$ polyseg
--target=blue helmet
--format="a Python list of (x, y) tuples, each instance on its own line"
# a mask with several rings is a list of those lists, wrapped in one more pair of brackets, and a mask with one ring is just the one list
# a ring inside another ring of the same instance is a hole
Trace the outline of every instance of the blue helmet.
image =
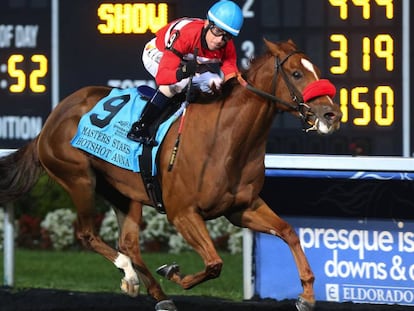
[(213, 5), (209, 10), (207, 15), (207, 19), (212, 22), (218, 27), (229, 33), (234, 36), (238, 35), (243, 23), (243, 16), (242, 12), (240, 8), (237, 4), (232, 1), (226, 0), (221, 0)]

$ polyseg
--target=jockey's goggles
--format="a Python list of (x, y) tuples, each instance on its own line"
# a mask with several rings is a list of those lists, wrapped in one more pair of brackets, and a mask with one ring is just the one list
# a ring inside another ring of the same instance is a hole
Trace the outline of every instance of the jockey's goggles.
[(216, 26), (214, 23), (209, 23), (209, 25), (208, 27), (212, 34), (216, 37), (222, 37), (222, 40), (226, 42), (232, 39), (233, 37), (232, 35)]

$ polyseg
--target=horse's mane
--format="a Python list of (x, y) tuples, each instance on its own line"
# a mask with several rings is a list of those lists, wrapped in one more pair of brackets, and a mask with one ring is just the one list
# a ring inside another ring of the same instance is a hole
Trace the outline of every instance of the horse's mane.
[[(264, 44), (264, 52), (257, 57), (250, 59), (250, 64), (249, 68), (245, 70), (243, 74), (247, 77), (249, 77), (253, 74), (257, 73), (264, 62), (266, 62), (269, 58), (274, 56), (274, 53), (273, 53), (268, 45)], [(295, 43), (290, 39), (289, 40), (272, 43), (276, 45), (287, 54), (288, 54), (294, 51), (297, 51), (298, 49)]]

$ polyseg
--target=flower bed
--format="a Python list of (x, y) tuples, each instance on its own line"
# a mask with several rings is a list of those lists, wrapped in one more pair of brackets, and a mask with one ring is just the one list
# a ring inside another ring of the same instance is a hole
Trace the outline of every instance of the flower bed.
[[(24, 214), (19, 217), (16, 228), (16, 242), (17, 246), (27, 248), (51, 249), (62, 250), (70, 248), (79, 247), (74, 233), (76, 214), (72, 210), (65, 208), (61, 208), (47, 213), (43, 220), (37, 217)], [(157, 213), (155, 209), (150, 207), (144, 207), (143, 212), (143, 222), (141, 226), (140, 237), (140, 242), (144, 251), (168, 251), (174, 253), (179, 253), (185, 250), (191, 249), (182, 237), (173, 226), (169, 224), (165, 215)], [(219, 249), (226, 250), (234, 254), (242, 252), (242, 230), (229, 223), (223, 216), (214, 220), (206, 221), (207, 227), (214, 242)], [(118, 237), (118, 224), (114, 211), (110, 209), (102, 215), (98, 215), (96, 222), (97, 229), (103, 240), (115, 247)], [(3, 238), (4, 212), (0, 207), (0, 248), (2, 248)]]

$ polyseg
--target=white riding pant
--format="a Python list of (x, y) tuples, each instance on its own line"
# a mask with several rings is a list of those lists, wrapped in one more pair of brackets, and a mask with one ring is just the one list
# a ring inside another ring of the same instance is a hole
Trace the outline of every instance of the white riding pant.
[[(157, 49), (155, 42), (155, 37), (145, 45), (142, 56), (142, 60), (145, 68), (154, 78), (158, 71), (160, 61), (163, 55), (163, 52)], [(200, 74), (198, 72), (193, 78), (193, 85), (199, 88), (202, 92), (209, 93), (213, 92), (212, 89), (213, 87), (218, 90), (221, 87), (222, 79), (218, 74), (210, 72), (205, 72)], [(189, 82), (189, 78), (186, 78), (176, 83), (169, 85), (160, 85), (159, 89), (162, 93), (168, 97), (172, 97), (176, 94), (181, 93), (186, 86), (187, 86)]]

